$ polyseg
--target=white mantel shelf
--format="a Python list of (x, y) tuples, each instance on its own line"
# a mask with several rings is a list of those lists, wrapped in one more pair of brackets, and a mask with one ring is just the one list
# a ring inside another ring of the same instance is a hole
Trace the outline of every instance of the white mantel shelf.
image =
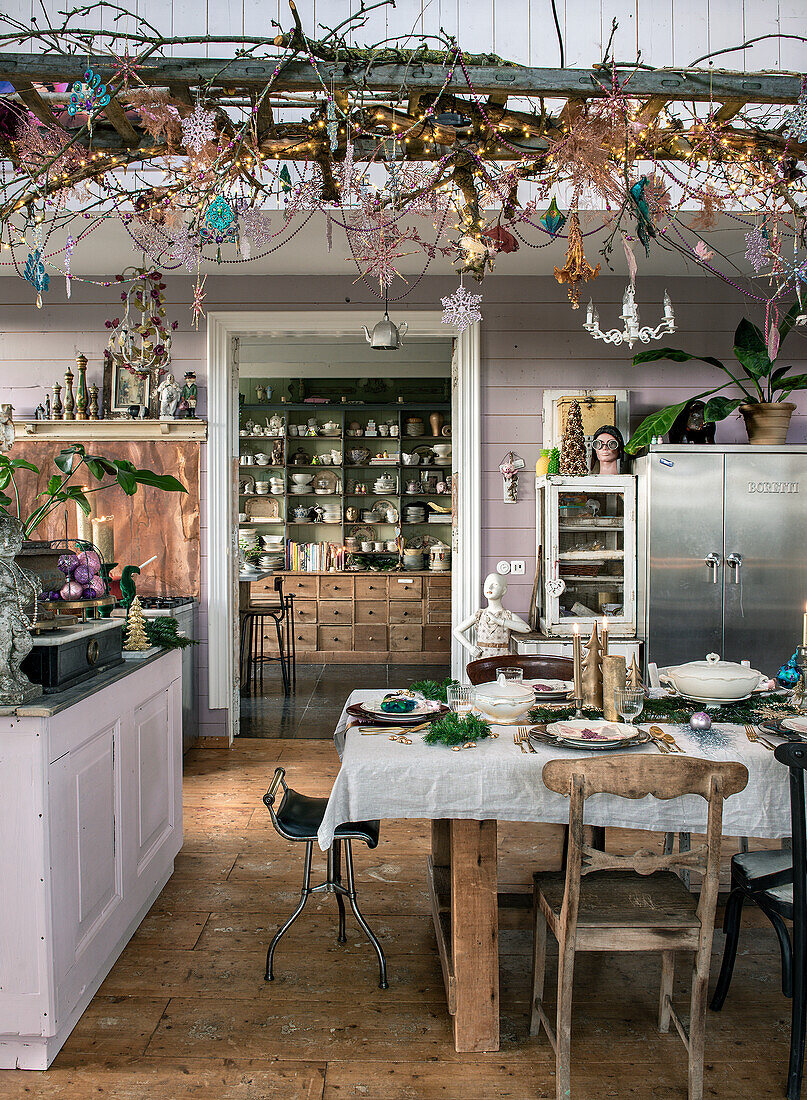
[(162, 420), (152, 419), (134, 421), (123, 418), (91, 421), (14, 420), (18, 440), (38, 438), (44, 440), (65, 442), (134, 441), (170, 440), (174, 441), (207, 442), (207, 422), (199, 419)]

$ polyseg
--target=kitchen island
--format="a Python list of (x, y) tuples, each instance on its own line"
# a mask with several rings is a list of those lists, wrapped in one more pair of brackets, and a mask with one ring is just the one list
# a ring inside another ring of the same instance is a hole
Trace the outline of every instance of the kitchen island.
[(102, 673), (92, 680), (61, 693), (44, 696), (0, 718), (0, 877), (5, 898), (0, 910), (0, 1068), (47, 1069), (167, 881), (182, 843), (181, 778), (182, 769), (181, 652), (173, 649)]

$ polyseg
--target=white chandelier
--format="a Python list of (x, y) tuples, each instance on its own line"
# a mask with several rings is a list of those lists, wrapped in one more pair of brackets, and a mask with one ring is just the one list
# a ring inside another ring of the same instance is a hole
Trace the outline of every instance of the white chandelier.
[(636, 304), (633, 283), (628, 283), (623, 298), (623, 310), (621, 316), (623, 323), (623, 330), (613, 329), (606, 332), (602, 331), (599, 324), (599, 315), (590, 299), (587, 309), (587, 316), (583, 326), (594, 338), (617, 345), (625, 343), (631, 348), (637, 340), (643, 343), (647, 343), (664, 335), (675, 331), (675, 319), (672, 304), (668, 293), (665, 289), (663, 302), (664, 318), (656, 328), (640, 327), (638, 309)]

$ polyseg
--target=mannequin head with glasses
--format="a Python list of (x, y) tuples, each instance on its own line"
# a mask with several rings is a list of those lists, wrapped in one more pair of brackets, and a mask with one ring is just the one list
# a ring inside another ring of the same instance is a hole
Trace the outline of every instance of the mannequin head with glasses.
[(592, 473), (609, 474), (617, 474), (621, 472), (621, 467), (624, 457), (624, 441), (620, 430), (614, 426), (604, 425), (596, 430), (593, 437), (590, 468)]

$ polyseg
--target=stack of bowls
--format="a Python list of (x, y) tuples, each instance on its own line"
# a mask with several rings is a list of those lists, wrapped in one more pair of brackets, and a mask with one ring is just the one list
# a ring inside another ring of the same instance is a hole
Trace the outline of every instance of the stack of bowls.
[(427, 510), (425, 504), (414, 503), (405, 505), (403, 518), (405, 523), (422, 523), (426, 522), (427, 514)]

